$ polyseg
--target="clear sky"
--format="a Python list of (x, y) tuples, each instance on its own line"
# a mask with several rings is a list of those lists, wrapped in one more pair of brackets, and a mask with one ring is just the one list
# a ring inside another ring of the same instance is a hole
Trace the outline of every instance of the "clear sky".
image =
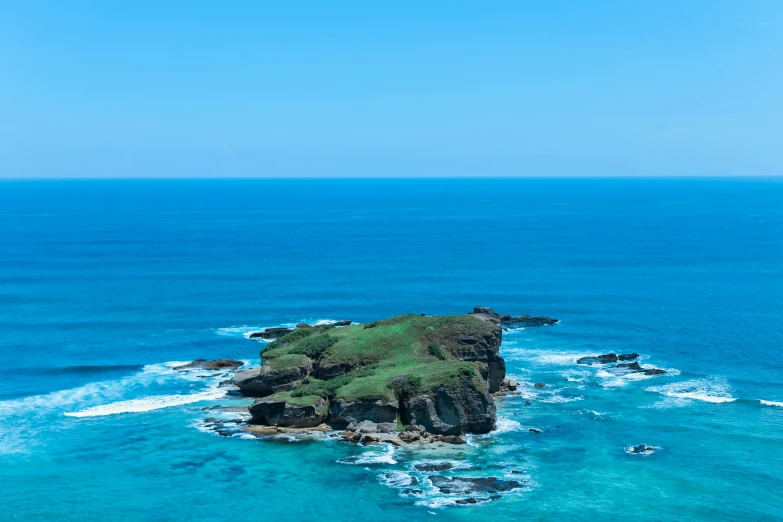
[(738, 176), (783, 175), (783, 0), (718, 0), (445, 2), (357, 2), (317, 1), (255, 2), (50, 1), (19, 0), (0, 3), (0, 177), (146, 177), (601, 176)]

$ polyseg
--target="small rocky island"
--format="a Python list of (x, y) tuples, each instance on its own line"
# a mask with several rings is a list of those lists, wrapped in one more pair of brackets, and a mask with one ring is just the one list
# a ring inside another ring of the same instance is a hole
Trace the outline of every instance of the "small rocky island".
[(261, 352), (262, 365), (255, 369), (236, 371), (233, 381), (243, 396), (258, 398), (250, 408), (250, 424), (280, 428), (312, 428), (320, 426), (345, 430), (345, 439), (360, 442), (382, 442), (405, 443), (438, 441), (459, 443), (464, 433), (487, 433), (496, 427), (496, 411), (492, 395), (512, 388), (516, 384), (505, 379), (505, 362), (499, 352), (503, 328), (507, 326), (538, 326), (555, 324), (556, 318), (501, 315), (486, 307), (476, 307), (471, 314), (446, 316), (403, 315), (365, 324), (352, 324), (348, 321), (322, 326), (299, 325), (293, 329), (269, 329), (254, 336), (268, 340), (274, 338)]

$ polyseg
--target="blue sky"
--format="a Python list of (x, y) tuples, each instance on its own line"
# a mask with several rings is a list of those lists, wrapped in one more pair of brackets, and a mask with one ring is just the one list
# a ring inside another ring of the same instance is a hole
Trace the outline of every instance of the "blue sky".
[(145, 2), (42, 2), (32, 0), (0, 3), (0, 177), (202, 177), (547, 176), (744, 176), (783, 175), (783, 2), (759, 0), (473, 2)]

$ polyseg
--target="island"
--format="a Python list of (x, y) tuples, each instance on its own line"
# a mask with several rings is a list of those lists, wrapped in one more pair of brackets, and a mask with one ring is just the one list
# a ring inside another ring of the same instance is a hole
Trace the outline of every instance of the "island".
[(261, 350), (261, 367), (235, 372), (233, 383), (242, 395), (258, 399), (250, 406), (250, 424), (282, 428), (313, 428), (321, 426), (345, 431), (345, 439), (357, 442), (426, 442), (434, 440), (459, 443), (459, 435), (488, 433), (496, 427), (496, 409), (492, 395), (514, 389), (515, 383), (506, 379), (506, 366), (500, 351), (503, 328), (511, 326), (539, 326), (557, 323), (554, 318), (500, 315), (490, 308), (477, 306), (471, 314), (432, 316), (409, 314), (363, 324), (342, 321), (337, 325), (299, 325), (292, 329), (277, 329), (255, 336), (266, 340), (279, 335)]

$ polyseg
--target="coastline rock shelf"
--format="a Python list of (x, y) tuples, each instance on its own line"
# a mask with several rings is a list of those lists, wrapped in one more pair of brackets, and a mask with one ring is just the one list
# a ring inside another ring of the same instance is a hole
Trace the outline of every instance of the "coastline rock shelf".
[(261, 353), (262, 366), (236, 372), (233, 381), (243, 395), (258, 398), (250, 408), (251, 424), (291, 428), (310, 428), (326, 424), (332, 428), (351, 430), (345, 438), (365, 442), (393, 440), (405, 442), (426, 441), (436, 437), (446, 441), (460, 442), (456, 436), (466, 433), (487, 433), (496, 427), (496, 412), (492, 394), (509, 389), (509, 381), (505, 380), (505, 362), (499, 352), (503, 325), (512, 324), (532, 326), (554, 324), (556, 319), (525, 316), (516, 317), (499, 315), (489, 308), (477, 307), (472, 314), (442, 316), (404, 315), (366, 324), (327, 325), (292, 329), (267, 345)]

